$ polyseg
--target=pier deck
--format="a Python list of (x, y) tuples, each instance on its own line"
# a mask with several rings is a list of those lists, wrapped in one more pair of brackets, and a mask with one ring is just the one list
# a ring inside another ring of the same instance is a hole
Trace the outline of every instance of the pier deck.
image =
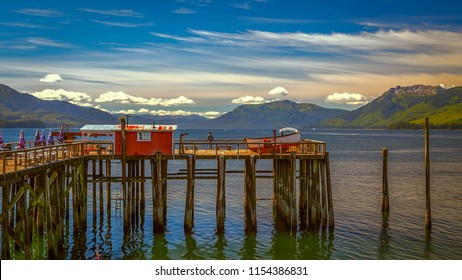
[[(0, 186), (2, 190), (2, 212), (0, 216), (2, 224), (2, 259), (10, 259), (17, 249), (28, 259), (34, 258), (33, 245), (39, 235), (47, 245), (49, 259), (60, 258), (63, 246), (64, 227), (71, 219), (75, 230), (85, 229), (87, 225), (87, 208), (92, 207), (93, 219), (96, 219), (98, 202), (100, 215), (106, 209), (110, 212), (112, 200), (111, 190), (115, 184), (122, 185), (123, 198), (119, 199), (122, 204), (124, 230), (129, 230), (145, 219), (146, 205), (146, 193), (151, 193), (151, 204), (153, 232), (163, 234), (167, 224), (167, 196), (169, 180), (186, 180), (185, 196), (184, 229), (185, 235), (193, 233), (194, 223), (194, 190), (197, 179), (216, 179), (216, 234), (224, 232), (226, 209), (225, 177), (227, 173), (241, 173), (244, 178), (244, 220), (246, 234), (257, 231), (256, 181), (262, 171), (257, 169), (257, 160), (272, 160), (272, 170), (264, 170), (263, 178), (273, 178), (273, 213), (290, 231), (325, 228), (334, 229), (334, 217), (330, 180), (329, 157), (324, 142), (305, 140), (294, 144), (289, 149), (275, 148), (268, 153), (262, 153), (260, 149), (249, 150), (243, 141), (216, 141), (210, 150), (206, 141), (175, 142), (171, 154), (135, 155), (130, 156), (114, 155), (113, 144), (109, 142), (77, 142), (59, 145), (0, 152)], [(170, 161), (183, 161), (186, 168), (173, 175), (167, 172)], [(216, 160), (216, 166), (204, 173), (200, 168), (196, 168), (196, 163), (202, 160)], [(244, 160), (244, 170), (227, 170), (226, 165), (227, 160)], [(113, 163), (122, 164), (116, 177), (111, 170)], [(92, 206), (87, 198), (93, 195)], [(150, 192), (145, 189), (145, 184), (150, 185)], [(92, 194), (88, 191), (92, 184)]]

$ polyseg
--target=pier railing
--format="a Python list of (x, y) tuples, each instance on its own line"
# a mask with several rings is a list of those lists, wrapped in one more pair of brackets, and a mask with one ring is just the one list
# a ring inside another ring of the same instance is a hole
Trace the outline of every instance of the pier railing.
[(14, 171), (57, 161), (76, 157), (80, 156), (84, 156), (85, 144), (81, 142), (76, 143), (71, 143), (38, 147), (16, 150), (4, 151), (0, 152), (0, 173), (4, 173)]
[[(267, 142), (258, 142), (248, 143), (242, 140), (216, 140), (211, 143), (210, 142), (201, 140), (175, 141), (175, 150), (177, 150), (178, 154), (192, 154), (196, 156), (205, 155), (215, 156), (224, 155), (234, 155), (239, 157), (241, 155), (255, 155), (259, 156), (270, 155), (281, 155), (294, 153), (298, 155), (325, 155), (326, 151), (326, 143), (321, 141), (306, 139), (298, 142), (285, 142), (281, 143)], [(249, 146), (250, 143), (251, 149)]]

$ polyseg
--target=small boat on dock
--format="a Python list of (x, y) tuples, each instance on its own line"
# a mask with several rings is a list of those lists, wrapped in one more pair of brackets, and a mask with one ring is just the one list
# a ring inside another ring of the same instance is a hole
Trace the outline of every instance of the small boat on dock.
[(273, 137), (255, 138), (244, 138), (244, 140), (247, 144), (249, 149), (254, 152), (265, 153), (269, 153), (273, 151), (288, 151), (292, 147), (298, 146), (301, 139), (301, 132), (294, 128), (290, 127), (286, 127), (279, 130), (280, 135), (277, 135), (276, 130), (273, 130)]

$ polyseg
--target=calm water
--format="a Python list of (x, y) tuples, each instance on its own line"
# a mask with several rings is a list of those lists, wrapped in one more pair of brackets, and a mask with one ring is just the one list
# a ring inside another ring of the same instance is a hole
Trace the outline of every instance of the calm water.
[[(224, 236), (214, 234), (215, 222), (215, 180), (196, 180), (195, 228), (193, 236), (185, 236), (183, 232), (183, 217), (186, 182), (173, 180), (168, 182), (168, 200), (167, 231), (165, 235), (152, 235), (152, 226), (150, 185), (146, 185), (147, 195), (147, 205), (144, 225), (124, 234), (120, 201), (113, 200), (110, 216), (106, 211), (94, 221), (92, 212), (92, 184), (89, 185), (88, 227), (85, 233), (73, 235), (72, 221), (68, 230), (65, 259), (95, 259), (96, 246), (102, 258), (111, 259), (462, 259), (462, 142), (462, 131), (431, 131), (431, 169), (432, 227), (431, 232), (426, 232), (424, 223), (425, 201), (425, 175), (423, 159), (423, 131), (357, 130), (318, 130), (305, 132), (302, 137), (326, 141), (331, 161), (331, 172), (336, 226), (332, 233), (303, 233), (291, 234), (275, 229), (273, 221), (271, 200), (257, 200), (257, 235), (248, 236), (244, 235), (243, 210), (243, 174), (228, 174), (226, 178), (227, 211)], [(388, 218), (383, 218), (380, 210), (382, 170), (382, 147), (389, 147), (389, 171), (390, 211)], [(259, 136), (271, 135), (271, 131), (255, 130), (212, 130), (216, 139), (238, 139), (252, 135)], [(272, 196), (272, 179), (257, 179), (257, 198), (265, 199)], [(17, 141), (19, 129), (3, 129), (4, 141)], [(207, 130), (189, 130), (188, 139), (205, 139)], [(239, 160), (227, 160), (227, 170), (243, 170), (243, 162)], [(169, 161), (169, 173), (186, 167), (183, 161)], [(214, 168), (217, 161), (198, 161), (197, 168)], [(112, 199), (121, 198), (121, 185), (112, 184)], [(257, 169), (271, 169), (271, 161), (257, 160)], [(26, 130), (26, 140), (32, 141), (35, 130)], [(120, 164), (114, 164), (113, 175), (121, 175)]]

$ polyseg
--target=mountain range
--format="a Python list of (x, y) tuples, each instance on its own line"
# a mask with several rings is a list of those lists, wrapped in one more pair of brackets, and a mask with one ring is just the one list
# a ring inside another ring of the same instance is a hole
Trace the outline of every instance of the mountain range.
[[(271, 129), (289, 126), (304, 129), (313, 127), (322, 128), (416, 128), (422, 126), (424, 116), (429, 116), (431, 127), (449, 129), (462, 128), (462, 87), (443, 88), (439, 86), (415, 85), (402, 87), (398, 86), (390, 89), (368, 104), (353, 111), (338, 109), (330, 109), (307, 103), (298, 103), (286, 100), (254, 105), (242, 105), (227, 113), (215, 119), (207, 119), (198, 115), (184, 116), (160, 116), (132, 115), (128, 122), (141, 124), (162, 123), (169, 123), (176, 124), (180, 127), (195, 128), (266, 128)], [(45, 101), (26, 93), (21, 93), (5, 85), (0, 84), (0, 127), (48, 127), (57, 126), (62, 123), (69, 123), (74, 125), (118, 123), (118, 116), (94, 108), (82, 107), (63, 101)]]

